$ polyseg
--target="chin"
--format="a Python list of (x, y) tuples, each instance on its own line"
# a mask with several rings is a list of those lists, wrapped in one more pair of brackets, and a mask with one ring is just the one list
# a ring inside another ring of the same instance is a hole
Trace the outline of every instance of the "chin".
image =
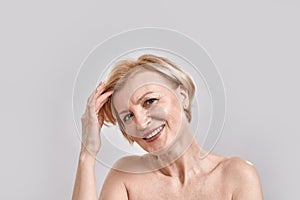
[(141, 148), (142, 148), (149, 153), (158, 154), (163, 151), (167, 149), (171, 144), (173, 142), (169, 141), (166, 141), (162, 144), (155, 144), (151, 145), (147, 144), (143, 144), (142, 147), (140, 144)]
[(135, 140), (139, 146), (149, 153), (158, 153), (168, 148), (174, 141), (176, 137), (175, 134), (173, 137), (172, 133), (170, 136), (171, 131), (167, 131), (170, 129), (166, 129), (166, 126), (164, 125), (163, 124), (163, 128), (151, 137), (147, 138), (135, 138)]
[(163, 144), (165, 145), (161, 144), (152, 144), (154, 145), (149, 144), (145, 144), (144, 140), (142, 143), (142, 144), (138, 142), (137, 143), (142, 149), (149, 153), (153, 153), (158, 152), (162, 150), (168, 146), (169, 145)]

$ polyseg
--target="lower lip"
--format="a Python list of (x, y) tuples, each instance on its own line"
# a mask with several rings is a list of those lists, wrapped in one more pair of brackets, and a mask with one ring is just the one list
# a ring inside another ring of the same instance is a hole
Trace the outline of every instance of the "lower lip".
[(163, 129), (164, 131), (164, 125), (163, 127), (160, 131), (159, 133), (158, 133), (154, 136), (148, 139), (143, 139), (148, 142), (152, 142), (156, 140), (158, 138), (159, 138), (162, 133)]

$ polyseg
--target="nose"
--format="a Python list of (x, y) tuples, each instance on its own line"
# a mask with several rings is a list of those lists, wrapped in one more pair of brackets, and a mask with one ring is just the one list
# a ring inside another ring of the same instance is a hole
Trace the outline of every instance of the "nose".
[(135, 118), (136, 128), (138, 131), (142, 131), (145, 130), (150, 123), (151, 121), (151, 119), (149, 115), (149, 111), (144, 109), (139, 109), (135, 114)]

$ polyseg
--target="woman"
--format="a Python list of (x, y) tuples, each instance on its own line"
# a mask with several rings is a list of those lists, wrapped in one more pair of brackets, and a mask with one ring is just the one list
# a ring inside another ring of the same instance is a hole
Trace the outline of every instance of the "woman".
[(259, 177), (254, 167), (248, 162), (240, 158), (228, 158), (211, 153), (205, 157), (201, 156), (202, 150), (195, 139), (189, 123), (191, 119), (191, 105), (195, 90), (194, 83), (188, 75), (168, 59), (152, 55), (143, 55), (135, 61), (124, 60), (118, 63), (111, 72), (107, 82), (100, 84), (88, 99), (86, 111), (82, 117), (82, 146), (73, 195), (73, 199), (98, 199), (94, 170), (95, 158), (101, 146), (99, 131), (104, 123), (118, 124), (122, 133), (130, 143), (135, 142), (149, 153), (144, 156), (132, 156), (120, 159), (110, 171), (104, 183), (99, 199), (106, 200), (133, 200), (140, 199), (144, 200), (163, 199), (220, 199), (224, 200), (229, 199), (257, 200), (263, 199)]

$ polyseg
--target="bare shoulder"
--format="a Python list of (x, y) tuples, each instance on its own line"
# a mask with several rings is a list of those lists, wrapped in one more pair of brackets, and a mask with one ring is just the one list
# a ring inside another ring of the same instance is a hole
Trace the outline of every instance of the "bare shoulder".
[(100, 195), (100, 200), (107, 200), (105, 199), (114, 200), (128, 200), (128, 192), (126, 186), (126, 181), (130, 175), (131, 174), (125, 171), (130, 167), (130, 161), (137, 159), (137, 158), (129, 156), (130, 157), (124, 157), (115, 162), (113, 166), (110, 170), (104, 182)]
[(126, 181), (128, 177), (132, 176), (133, 169), (132, 168), (132, 167), (136, 167), (136, 163), (138, 162), (138, 156), (125, 156), (127, 157), (123, 157), (117, 160), (111, 168), (106, 178), (106, 181), (113, 180), (117, 182), (124, 182)]
[(225, 182), (232, 187), (233, 195), (233, 199), (263, 199), (261, 185), (259, 176), (257, 171), (252, 163), (242, 158), (238, 157), (229, 157), (223, 159), (220, 164), (222, 168), (223, 175), (225, 178)]
[(223, 159), (221, 164), (225, 175), (227, 176), (229, 180), (236, 181), (240, 181), (238, 182), (245, 180), (255, 179), (259, 178), (258, 175), (257, 171), (252, 163), (242, 158), (238, 157), (228, 157)]
[(116, 171), (117, 170), (121, 172), (124, 172), (124, 175), (128, 175), (134, 173), (138, 173), (142, 171), (145, 171), (144, 166), (145, 168), (145, 166), (141, 159), (143, 158), (140, 156), (126, 156), (119, 159), (119, 160), (114, 163), (113, 167)]

